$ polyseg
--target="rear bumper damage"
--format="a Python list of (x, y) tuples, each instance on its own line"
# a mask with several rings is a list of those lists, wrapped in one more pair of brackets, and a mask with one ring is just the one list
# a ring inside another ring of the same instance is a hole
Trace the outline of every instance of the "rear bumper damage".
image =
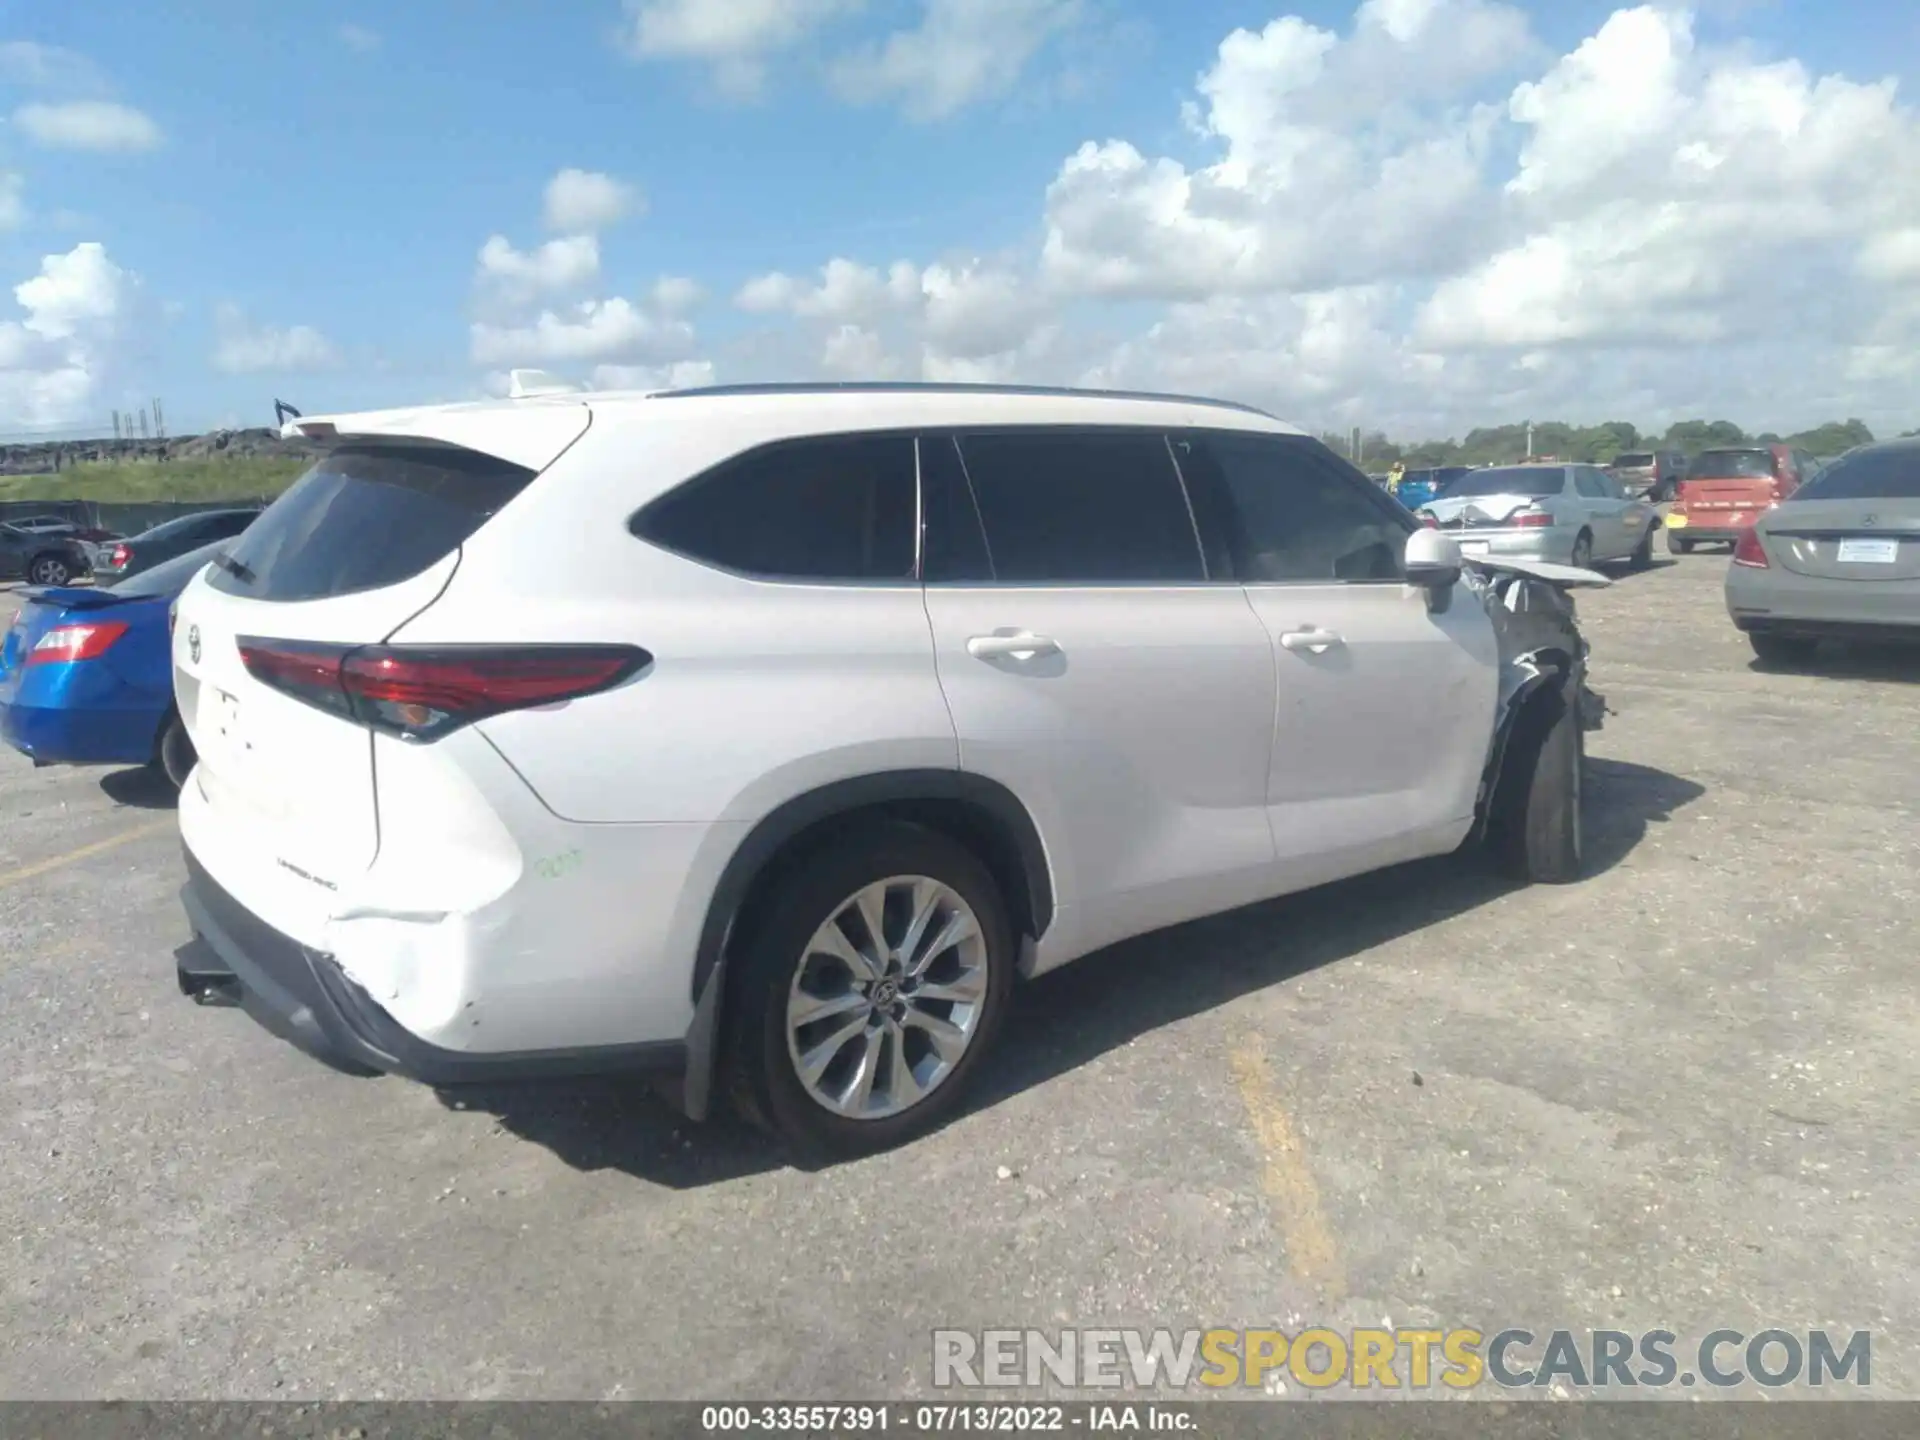
[(569, 1050), (473, 1055), (438, 1047), (408, 1032), (326, 954), (308, 947), (268, 925), (228, 893), (187, 850), (188, 882), (180, 892), (194, 935), (176, 954), (178, 984), (182, 992), (202, 1003), (238, 1005), (267, 1030), (333, 1068), (354, 1075), (394, 1074), (435, 1086), (621, 1072), (681, 1075), (686, 1069), (687, 1047), (681, 1040)]

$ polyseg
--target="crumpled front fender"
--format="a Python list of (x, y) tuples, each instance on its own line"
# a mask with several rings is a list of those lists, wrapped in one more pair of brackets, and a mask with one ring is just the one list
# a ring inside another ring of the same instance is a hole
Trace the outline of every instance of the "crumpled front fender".
[(1552, 688), (1576, 709), (1583, 731), (1599, 731), (1609, 710), (1605, 698), (1587, 686), (1589, 647), (1579, 627), (1572, 589), (1610, 584), (1604, 576), (1563, 566), (1479, 565), (1470, 561), (1464, 574), (1468, 585), (1485, 608), (1495, 627), (1501, 660), (1496, 720), (1477, 800), (1474, 837), (1484, 832), (1489, 801), (1501, 774), (1519, 718), (1536, 696)]

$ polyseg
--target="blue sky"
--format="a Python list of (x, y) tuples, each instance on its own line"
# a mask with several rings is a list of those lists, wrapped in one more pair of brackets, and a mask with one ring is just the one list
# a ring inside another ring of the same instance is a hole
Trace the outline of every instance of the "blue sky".
[[(1566, 137), (1608, 128), (1570, 90), (1553, 144), (1550, 118), (1515, 124), (1514, 87), (1546, 78), (1617, 18), (1610, 4), (1389, 0), (1354, 3), (1089, 0), (577, 0), (545, 7), (421, 0), (397, 7), (193, 0), (175, 4), (0, 4), (0, 175), (16, 175), (18, 205), (0, 234), (0, 278), (12, 287), (81, 245), (99, 245), (118, 285), (110, 325), (0, 344), (0, 433), (103, 424), (110, 408), (160, 394), (173, 429), (268, 420), (276, 394), (314, 410), (479, 394), (511, 362), (648, 380), (860, 373), (1131, 381), (1235, 391), (1321, 424), (1356, 418), (1400, 430), (1512, 419), (1514, 406), (1590, 417), (1710, 404), (1757, 423), (1817, 403), (1890, 421), (1918, 377), (1899, 360), (1919, 317), (1920, 190), (1862, 199), (1858, 154), (1809, 165), (1771, 203), (1846, 209), (1780, 251), (1697, 177), (1650, 187), (1649, 203), (1699, 207), (1641, 235), (1620, 178), (1694, 167), (1743, 180), (1737, 203), (1766, 210), (1752, 183), (1832, 130), (1884, 167), (1920, 160), (1912, 102), (1920, 10), (1909, 3), (1710, 2), (1660, 27), (1615, 25), (1611, 57), (1583, 91), (1632, 95), (1635, 48), (1686, 27), (1670, 95), (1622, 103), (1629, 115), (1674, 103), (1625, 160)], [(1808, 317), (1839, 379), (1806, 394), (1776, 336), (1750, 333), (1754, 305), (1833, 308), (1834, 295), (1780, 290), (1782, 254), (1806, 273), (1846, 274), (1839, 319)], [(1366, 25), (1399, 45), (1364, 104), (1299, 83), (1288, 49), (1316, 29), (1360, 57)], [(598, 266), (507, 298), (475, 277), (481, 245), (498, 235), (517, 253), (591, 233)], [(542, 223), (545, 187), (564, 168), (609, 177), (628, 197), (624, 216), (557, 228)], [(1807, 117), (1796, 134), (1742, 136), (1777, 63), (1801, 64)], [(1332, 227), (1433, 226), (1363, 258), (1327, 255), (1299, 218), (1322, 211)], [(641, 314), (623, 342), (539, 341), (539, 314), (562, 326), (619, 297)], [(1632, 287), (1693, 266), (1715, 307), (1638, 304)], [(913, 269), (885, 292), (821, 288), (820, 268), (836, 258), (884, 279), (897, 261)], [(1477, 174), (1436, 195), (1425, 144), (1472, 155)], [(1552, 204), (1512, 197), (1530, 136)], [(1070, 186), (1062, 167), (1086, 143), (1131, 146), (1145, 172), (1110, 147)], [(1340, 169), (1303, 177), (1299, 139), (1308, 152), (1351, 145)], [(1864, 88), (1889, 77), (1903, 88), (1880, 114), (1862, 116)], [(1222, 43), (1241, 30), (1273, 43), (1230, 64)], [(662, 277), (694, 281), (704, 298), (658, 302)], [(1583, 223), (1621, 237), (1604, 255), (1581, 251)], [(789, 279), (743, 308), (741, 287), (773, 274)], [(1592, 267), (1619, 276), (1618, 295), (1594, 297)], [(1528, 296), (1523, 324), (1501, 308), (1509, 294)], [(92, 104), (93, 129), (54, 122)], [(1155, 185), (1194, 186), (1182, 209)], [(1822, 97), (1823, 76), (1856, 88)], [(481, 343), (476, 321), (510, 337)], [(1690, 227), (1714, 244), (1689, 253)]]

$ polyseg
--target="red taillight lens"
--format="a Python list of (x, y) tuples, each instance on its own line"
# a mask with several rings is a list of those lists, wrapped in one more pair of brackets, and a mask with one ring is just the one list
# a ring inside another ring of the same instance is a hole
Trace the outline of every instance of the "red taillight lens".
[(379, 731), (426, 742), (489, 716), (577, 699), (611, 688), (651, 663), (651, 654), (637, 647), (614, 645), (423, 647), (354, 647), (240, 637), (237, 645), (246, 668), (261, 682), (296, 699)]
[(26, 657), (26, 664), (77, 662), (97, 658), (112, 646), (128, 629), (127, 624), (120, 622), (98, 622), (61, 626), (46, 632)]
[(131, 552), (125, 544), (120, 544), (115, 546), (109, 557), (111, 564), (117, 567), (125, 566), (129, 561)]
[(1510, 524), (1520, 528), (1543, 528), (1553, 525), (1553, 518), (1549, 513), (1529, 510), (1520, 512), (1511, 517)]
[(1742, 530), (1737, 539), (1732, 558), (1734, 564), (1756, 568), (1771, 568), (1757, 526), (1748, 526)]
[(1439, 528), (1439, 522), (1436, 516), (1430, 512), (1421, 511), (1418, 517), (1421, 524), (1424, 528)]

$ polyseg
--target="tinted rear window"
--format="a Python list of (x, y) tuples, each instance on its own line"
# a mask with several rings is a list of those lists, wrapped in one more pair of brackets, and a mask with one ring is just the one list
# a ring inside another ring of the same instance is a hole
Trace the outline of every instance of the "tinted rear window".
[(1764, 450), (1743, 450), (1707, 451), (1695, 458), (1689, 467), (1688, 479), (1770, 479), (1773, 474), (1771, 453)]
[(912, 578), (915, 564), (916, 479), (914, 437), (884, 434), (812, 437), (769, 445), (736, 458), (670, 492), (645, 507), (630, 524), (633, 533), (659, 546), (704, 563), (759, 578), (830, 582), (898, 582)]
[(1901, 499), (1920, 499), (1920, 446), (1902, 445), (1894, 448), (1856, 451), (1836, 460), (1796, 493), (1798, 500)]
[(234, 564), (215, 571), (208, 583), (221, 591), (267, 601), (303, 601), (385, 587), (416, 576), (454, 550), (534, 479), (534, 471), (457, 447), (421, 444), (339, 447), (317, 463), (245, 531), (228, 552)]
[(1496, 467), (1459, 477), (1446, 491), (1447, 498), (1481, 497), (1509, 495), (1540, 498), (1561, 493), (1565, 484), (1565, 472), (1561, 467), (1544, 466)]
[(1655, 463), (1655, 456), (1650, 453), (1635, 452), (1618, 455), (1612, 463), (1615, 468), (1652, 468)]

